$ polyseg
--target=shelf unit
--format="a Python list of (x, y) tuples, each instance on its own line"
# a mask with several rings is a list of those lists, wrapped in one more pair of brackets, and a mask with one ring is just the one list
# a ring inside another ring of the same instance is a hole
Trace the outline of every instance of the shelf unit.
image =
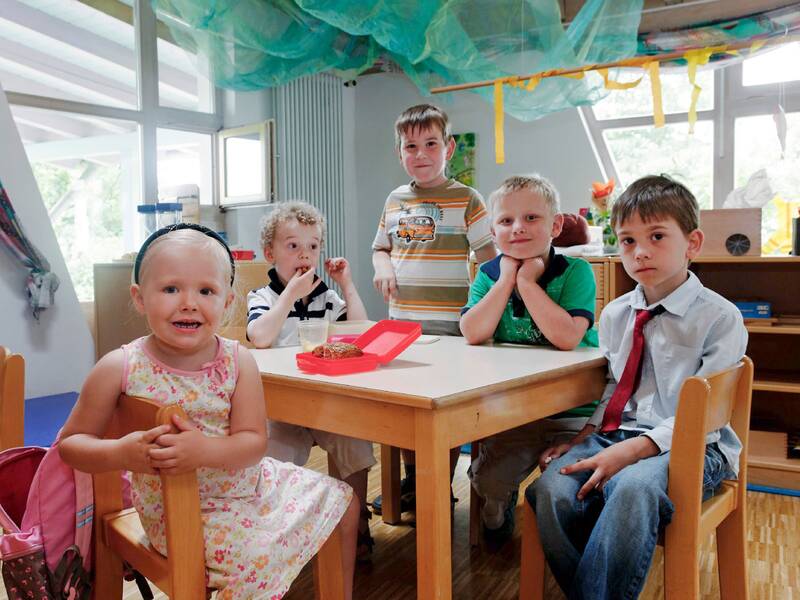
[[(763, 325), (749, 321), (746, 325), (749, 335), (747, 352), (755, 364), (748, 477), (750, 483), (800, 490), (800, 459), (787, 459), (787, 431), (800, 431), (800, 324), (781, 324)], [(692, 262), (692, 268), (704, 285), (731, 300), (763, 300), (771, 303), (773, 315), (800, 315), (800, 257), (700, 257)], [(604, 297), (598, 300), (599, 308), (635, 287), (635, 282), (625, 274), (620, 257), (588, 259), (598, 277), (598, 295), (603, 289)]]

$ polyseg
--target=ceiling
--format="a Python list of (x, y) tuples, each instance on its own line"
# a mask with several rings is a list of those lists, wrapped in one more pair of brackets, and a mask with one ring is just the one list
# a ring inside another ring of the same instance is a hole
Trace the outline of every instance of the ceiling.
[[(729, 20), (795, 4), (787, 0), (645, 0), (639, 32), (645, 33), (678, 29), (708, 22)], [(586, 2), (586, 0), (560, 0), (564, 22), (572, 21)]]

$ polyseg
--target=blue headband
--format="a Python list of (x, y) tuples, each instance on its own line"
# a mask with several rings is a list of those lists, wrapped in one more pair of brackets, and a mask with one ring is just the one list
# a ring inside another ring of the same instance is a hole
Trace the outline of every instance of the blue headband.
[(219, 234), (212, 230), (204, 226), (192, 223), (179, 223), (164, 227), (154, 232), (145, 240), (136, 256), (134, 268), (134, 282), (139, 285), (139, 275), (142, 261), (145, 254), (150, 245), (157, 239), (162, 236), (175, 231), (186, 230), (193, 230), (204, 234), (220, 243), (225, 250), (230, 261), (231, 271), (231, 285), (233, 285), (235, 273), (235, 265), (233, 256), (227, 244)]

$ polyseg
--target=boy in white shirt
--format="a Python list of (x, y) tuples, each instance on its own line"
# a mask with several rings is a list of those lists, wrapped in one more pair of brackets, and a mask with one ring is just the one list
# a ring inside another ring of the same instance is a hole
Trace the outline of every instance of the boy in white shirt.
[[(605, 306), (600, 319), (599, 342), (609, 364), (609, 381), (599, 405), (581, 432), (572, 440), (545, 451), (541, 465), (544, 474), (526, 490), (526, 499), (535, 510), (544, 553), (556, 579), (569, 598), (596, 599), (636, 598), (643, 587), (660, 530), (670, 522), (674, 508), (667, 494), (669, 455), (680, 387), (688, 376), (710, 374), (736, 364), (743, 357), (748, 339), (741, 314), (732, 303), (703, 286), (687, 265), (701, 250), (703, 240), (696, 199), (684, 186), (664, 176), (648, 176), (633, 183), (613, 205), (611, 221), (620, 243), (622, 263), (627, 274), (638, 283), (636, 288)], [(722, 480), (736, 475), (741, 444), (729, 424), (706, 437), (703, 484), (703, 496), (711, 496)]]
[[(344, 300), (315, 274), (324, 242), (325, 226), (324, 218), (316, 208), (304, 202), (279, 203), (261, 222), (261, 243), (266, 260), (274, 265), (269, 272), (269, 285), (248, 293), (248, 315), (247, 336), (257, 348), (298, 345), (297, 322), (311, 318), (331, 321), (367, 319), (366, 312), (353, 282), (348, 261), (342, 257), (325, 260), (325, 270), (342, 290)], [(365, 560), (372, 551), (373, 541), (369, 533), (368, 520), (371, 514), (366, 505), (367, 472), (375, 463), (372, 443), (328, 432), (269, 420), (267, 456), (302, 466), (307, 462), (311, 448), (315, 443), (331, 455), (343, 480), (352, 486), (361, 503), (362, 515), (359, 527), (357, 556), (361, 560)]]

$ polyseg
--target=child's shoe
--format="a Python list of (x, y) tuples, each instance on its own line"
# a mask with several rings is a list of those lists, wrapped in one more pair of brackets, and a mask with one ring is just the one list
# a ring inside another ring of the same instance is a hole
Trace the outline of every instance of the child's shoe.
[[(483, 536), (488, 548), (494, 551), (498, 550), (512, 538), (515, 527), (515, 511), (518, 498), (518, 491), (516, 490), (511, 494), (508, 502), (502, 512), (493, 510), (500, 507), (495, 507), (496, 501), (488, 500), (482, 509), (482, 524)], [(497, 517), (496, 513), (500, 513), (501, 519)]]
[[(415, 511), (416, 502), (415, 481), (407, 477), (401, 480), (400, 493), (400, 512)], [(372, 512), (378, 515), (382, 515), (382, 496), (377, 496), (372, 503)], [(455, 504), (459, 500), (454, 496), (451, 485), (451, 510), (454, 510)]]
[[(416, 501), (415, 488), (415, 478), (410, 477), (406, 477), (401, 480), (400, 489), (400, 513), (415, 510)], [(382, 496), (378, 495), (372, 502), (372, 512), (378, 515), (382, 515)]]
[(374, 541), (371, 535), (369, 527), (369, 520), (373, 514), (368, 509), (363, 508), (360, 514), (359, 526), (357, 536), (356, 560), (360, 563), (366, 563), (371, 561), (371, 555), (373, 551)]

